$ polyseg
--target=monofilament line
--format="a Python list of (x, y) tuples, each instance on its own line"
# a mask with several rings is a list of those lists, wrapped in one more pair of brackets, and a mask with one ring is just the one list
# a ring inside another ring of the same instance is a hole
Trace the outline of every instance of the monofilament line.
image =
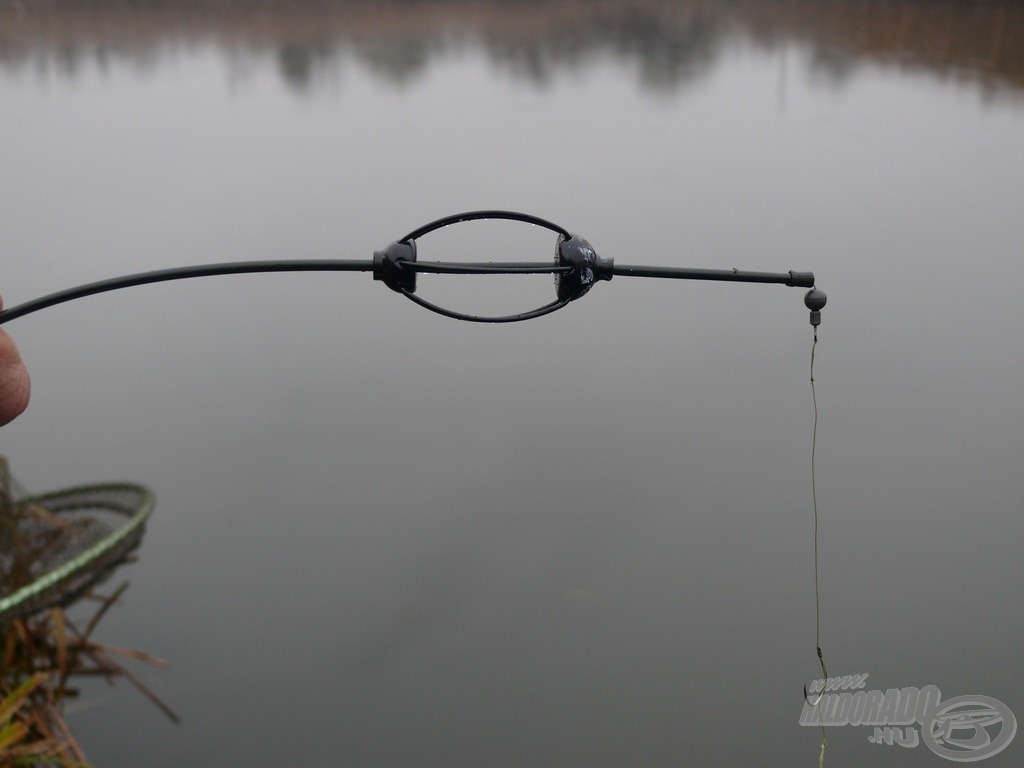
[[(815, 326), (810, 359), (810, 384), (814, 415), (812, 433), (811, 460), (811, 477), (812, 503), (814, 522), (814, 573), (815, 595), (816, 650), (822, 672), (823, 679), (827, 680), (828, 676), (821, 646), (820, 619), (819, 558), (819, 518), (816, 491), (816, 452), (818, 417), (818, 407), (815, 388), (814, 369), (815, 355), (818, 338), (817, 326)], [(827, 739), (823, 724), (821, 730), (822, 738), (819, 759), (819, 768), (823, 768)]]
[(811, 474), (812, 502), (814, 522), (814, 563), (815, 585), (816, 631), (816, 645), (819, 656), (821, 655), (820, 628), (819, 560), (819, 520), (816, 493), (816, 450), (818, 419), (819, 415), (816, 397), (814, 374), (814, 367), (816, 347), (818, 340), (817, 328), (814, 328), (814, 335), (812, 345), (810, 364), (810, 386), (812, 394), (813, 411), (814, 415), (812, 433), (811, 462)]

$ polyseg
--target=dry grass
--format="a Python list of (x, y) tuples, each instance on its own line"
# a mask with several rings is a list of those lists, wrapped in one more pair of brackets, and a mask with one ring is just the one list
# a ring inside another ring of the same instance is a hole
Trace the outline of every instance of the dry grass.
[[(167, 663), (142, 652), (108, 645), (94, 640), (93, 635), (105, 615), (120, 599), (129, 584), (125, 583), (105, 597), (89, 591), (79, 596), (79, 591), (47, 596), (48, 601), (24, 614), (8, 612), (0, 623), (0, 768), (21, 765), (86, 766), (85, 756), (63, 717), (65, 702), (78, 696), (77, 680), (100, 676), (110, 683), (122, 677), (134, 685), (175, 723), (179, 718), (122, 662), (135, 661), (163, 667)], [(86, 515), (68, 520), (34, 504), (16, 501), (5, 458), (0, 459), (0, 595), (11, 595), (41, 577), (66, 554), (72, 554), (109, 531)], [(70, 603), (91, 602), (96, 608), (81, 627), (69, 618), (63, 607)]]
[(106, 612), (117, 602), (128, 585), (124, 583), (108, 597), (89, 595), (84, 599), (96, 600), (97, 607), (88, 623), (80, 628), (70, 621), (63, 608), (57, 607), (26, 619), (16, 619), (3, 629), (3, 655), (0, 667), (0, 768), (18, 765), (88, 765), (84, 754), (63, 718), (63, 704), (79, 695), (74, 683), (82, 678), (99, 676), (112, 683), (119, 678), (127, 679), (174, 722), (179, 722), (176, 714), (151, 691), (121, 660), (131, 660), (164, 667), (166, 662), (139, 651), (107, 645), (92, 639), (93, 633)]

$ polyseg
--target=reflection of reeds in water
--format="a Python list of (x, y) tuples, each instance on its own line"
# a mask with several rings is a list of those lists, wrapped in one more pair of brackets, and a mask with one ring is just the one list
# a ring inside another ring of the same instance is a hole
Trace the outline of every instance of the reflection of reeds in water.
[(273, 51), (282, 75), (296, 88), (306, 86), (315, 70), (347, 49), (389, 78), (401, 80), (426, 66), (432, 56), (470, 42), (482, 44), (493, 61), (505, 63), (523, 76), (543, 80), (557, 67), (572, 65), (593, 51), (639, 64), (645, 82), (660, 87), (681, 84), (707, 69), (724, 37), (740, 31), (767, 45), (790, 41), (810, 45), (826, 58), (835, 55), (971, 79), (989, 88), (1024, 89), (1024, 5), (1008, 0), (981, 2), (950, 0), (732, 0), (505, 0), (501, 2), (469, 0), (349, 0), (169, 0), (46, 2), (39, 0), (0, 0), (0, 67), (45, 66), (46, 55), (57, 70), (72, 75), (84, 59), (92, 58), (101, 64), (122, 57), (146, 67), (158, 48), (212, 43), (231, 54)]
[(756, 0), (739, 0), (740, 13), (756, 33), (771, 35), (779, 31), (796, 40), (809, 43), (819, 50), (831, 50), (856, 59), (931, 72), (940, 76), (971, 79), (991, 88), (1002, 87), (1024, 90), (1024, 4), (1003, 0), (991, 2), (972, 2), (960, 0), (935, 0), (928, 2), (917, 0), (855, 0), (844, 2), (821, 2), (817, 0), (789, 0), (767, 3)]
[[(127, 587), (126, 583), (105, 599), (83, 591), (96, 580), (77, 578), (61, 584), (59, 597), (52, 589), (33, 595), (31, 608), (19, 604), (0, 618), (0, 639), (3, 643), (0, 659), (0, 766), (20, 764), (84, 764), (84, 756), (62, 717), (63, 702), (78, 694), (69, 682), (84, 676), (100, 676), (110, 681), (122, 676), (133, 683), (174, 721), (177, 717), (129, 670), (114, 658), (123, 657), (160, 665), (164, 662), (140, 652), (105, 645), (92, 640), (92, 634), (108, 609), (113, 606)], [(113, 533), (111, 527), (95, 517), (84, 513), (72, 517), (55, 514), (40, 504), (15, 501), (5, 460), (0, 456), (0, 596), (16, 596), (84, 551), (89, 551)], [(98, 600), (98, 607), (82, 629), (66, 615), (62, 606), (82, 596)]]

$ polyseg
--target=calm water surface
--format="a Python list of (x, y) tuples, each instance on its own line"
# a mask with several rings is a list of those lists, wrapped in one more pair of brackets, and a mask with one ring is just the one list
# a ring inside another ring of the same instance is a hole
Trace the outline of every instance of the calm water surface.
[[(1024, 718), (1022, 516), (1024, 258), (1024, 12), (1016, 3), (764, 1), (304, 3), (197, 2), (53, 4), (0, 0), (0, 289), (9, 305), (76, 284), (144, 269), (253, 258), (363, 258), (421, 224), (451, 212), (488, 207), (520, 209), (559, 222), (620, 263), (813, 272), (829, 295), (817, 353), (823, 644), (832, 673), (869, 673), (869, 688), (938, 685), (944, 696), (993, 695)], [(808, 322), (801, 289), (614, 279), (559, 314), (516, 326), (475, 326), (430, 315), (362, 274), (228, 277), (146, 287), (72, 303), (11, 323), (33, 373), (33, 406), (0, 440), (23, 484), (35, 491), (123, 477), (152, 485), (160, 501), (123, 605), (105, 620), (102, 638), (169, 658), (170, 669), (140, 673), (184, 718), (174, 727), (129, 687), (88, 686), (71, 720), (96, 766), (290, 765), (427, 766), (815, 765), (819, 733), (798, 724), (803, 683), (815, 676)], [(480, 313), (524, 310), (552, 299), (550, 279), (421, 278), (423, 295)], [(555, 244), (549, 233), (497, 223), (423, 239), (424, 257), (547, 259)], [(833, 728), (828, 765), (939, 765), (931, 751), (869, 744), (869, 728)], [(1024, 737), (984, 765), (1020, 765)]]

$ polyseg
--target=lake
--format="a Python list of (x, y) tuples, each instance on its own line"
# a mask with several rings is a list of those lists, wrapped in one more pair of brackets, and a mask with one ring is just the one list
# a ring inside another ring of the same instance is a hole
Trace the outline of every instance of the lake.
[[(8, 306), (81, 283), (151, 269), (247, 259), (362, 259), (425, 223), (463, 210), (524, 210), (580, 234), (617, 264), (814, 273), (828, 297), (815, 353), (821, 640), (831, 674), (868, 674), (867, 689), (937, 686), (944, 697), (988, 695), (1024, 718), (1024, 669), (1021, 664), (1024, 515), (1024, 343), (1024, 9), (1018, 3), (896, 0), (593, 0), (367, 2), (143, 0), (62, 3), (0, 0), (0, 289)], [(137, 562), (117, 574), (132, 585), (97, 637), (169, 659), (169, 669), (132, 668), (183, 717), (175, 727), (128, 685), (88, 684), (67, 717), (95, 766), (299, 765), (430, 766), (817, 765), (819, 730), (799, 725), (804, 685), (820, 675), (815, 649), (814, 523), (810, 476), (813, 405), (808, 383), (812, 336), (801, 287), (614, 278), (554, 315), (510, 325), (469, 324), (430, 314), (364, 273), (248, 275), (166, 283), (87, 298), (9, 323), (34, 378), (30, 411), (1, 431), (0, 450), (31, 492), (122, 478), (147, 484), (159, 499)], [(554, 233), (508, 222), (471, 222), (422, 238), (420, 259), (545, 261), (555, 252)], [(526, 310), (554, 299), (553, 278), (419, 276), (421, 296), (460, 310), (492, 315)], [(944, 765), (930, 749), (870, 743), (871, 726), (830, 727), (826, 765)], [(1020, 765), (1024, 739), (983, 761), (986, 768)]]

